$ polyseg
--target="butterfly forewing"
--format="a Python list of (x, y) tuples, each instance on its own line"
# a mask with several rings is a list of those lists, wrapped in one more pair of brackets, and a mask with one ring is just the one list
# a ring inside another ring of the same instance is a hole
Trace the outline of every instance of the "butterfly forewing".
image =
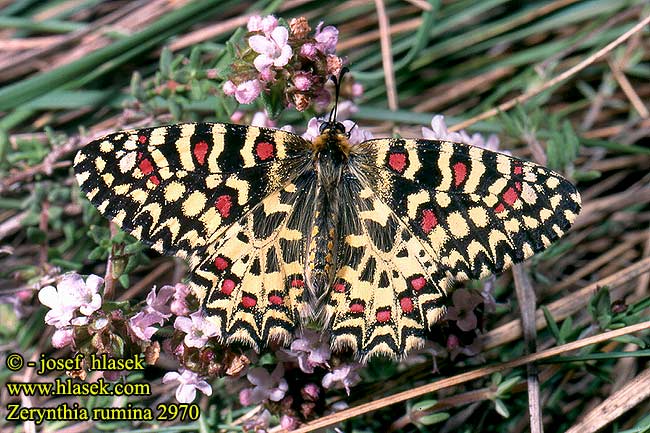
[(365, 142), (366, 153), (374, 155), (374, 163), (383, 169), (374, 182), (374, 190), (422, 242), (425, 249), (455, 280), (474, 279), (497, 273), (547, 247), (566, 232), (580, 211), (580, 198), (574, 186), (558, 174), (542, 166), (506, 155), (463, 144), (429, 140), (385, 139)]
[(309, 160), (306, 141), (296, 135), (272, 129), (213, 123), (188, 123), (115, 133), (91, 142), (76, 154), (74, 169), (81, 188), (98, 210), (123, 229), (161, 253), (183, 257), (194, 263), (200, 261), (207, 245), (213, 242), (246, 212), (270, 193), (291, 180)]

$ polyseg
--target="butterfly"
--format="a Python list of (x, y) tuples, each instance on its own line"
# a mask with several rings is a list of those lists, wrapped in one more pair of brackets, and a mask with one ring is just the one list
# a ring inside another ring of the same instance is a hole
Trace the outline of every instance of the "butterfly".
[(242, 343), (258, 350), (272, 342), (288, 344), (296, 328), (316, 325), (330, 332), (333, 350), (353, 350), (363, 361), (378, 354), (398, 358), (423, 345), (427, 331), (445, 315), (445, 295), (453, 281), (477, 279), (502, 271), (544, 249), (566, 232), (580, 211), (580, 197), (574, 186), (560, 175), (540, 165), (465, 144), (425, 139), (383, 138), (352, 144), (343, 124), (331, 117), (320, 125), (320, 134), (311, 141), (283, 130), (223, 123), (187, 123), (117, 132), (91, 142), (77, 153), (73, 166), (80, 188), (103, 215), (156, 251), (185, 259), (192, 269), (189, 282), (206, 315), (217, 325), (223, 343)]

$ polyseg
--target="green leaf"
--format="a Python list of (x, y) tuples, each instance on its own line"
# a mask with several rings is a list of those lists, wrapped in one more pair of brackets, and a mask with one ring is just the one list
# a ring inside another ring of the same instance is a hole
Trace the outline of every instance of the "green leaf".
[(129, 280), (129, 275), (125, 273), (125, 274), (120, 275), (120, 276), (118, 279), (119, 283), (125, 288), (128, 288), (129, 286), (130, 278)]
[(573, 172), (573, 179), (578, 182), (587, 182), (592, 181), (601, 177), (602, 173), (597, 170), (587, 170), (585, 171), (581, 170), (577, 170)]
[(510, 414), (504, 402), (500, 399), (497, 399), (493, 402), (495, 402), (495, 408), (497, 412), (498, 413), (504, 418), (509, 418)]
[(645, 340), (642, 339), (633, 335), (626, 335), (618, 337), (617, 337), (612, 340), (622, 343), (627, 344), (631, 343), (639, 346), (639, 348), (644, 349), (647, 347)]
[(549, 330), (555, 339), (558, 345), (564, 344), (566, 342), (562, 338), (561, 333), (555, 321), (550, 312), (546, 306), (541, 306)]
[(557, 344), (564, 344), (565, 341), (566, 343), (573, 332), (574, 332), (572, 319), (569, 315), (564, 321), (561, 326), (559, 333), (560, 337), (563, 342), (564, 343), (559, 343), (559, 339)]
[(519, 376), (515, 376), (504, 381), (497, 387), (496, 394), (498, 396), (502, 396), (508, 392), (512, 387), (518, 383), (521, 379)]
[(38, 228), (34, 227), (28, 227), (26, 231), (28, 239), (31, 243), (39, 244), (43, 244), (46, 241), (47, 237), (46, 233)]
[(423, 412), (433, 407), (437, 402), (437, 400), (430, 399), (426, 400), (425, 400), (415, 403), (411, 409), (411, 412), (415, 413), (416, 412)]
[(280, 86), (272, 86), (269, 93), (262, 91), (261, 97), (262, 102), (271, 119), (276, 119), (284, 109), (283, 103), (284, 93), (283, 89), (280, 88)]
[(417, 420), (417, 424), (425, 425), (426, 426), (435, 424), (446, 420), (450, 417), (449, 413), (443, 412), (435, 413), (428, 415), (422, 417)]
[(601, 329), (608, 329), (612, 321), (611, 302), (608, 286), (602, 286), (590, 300), (588, 306), (588, 310), (591, 315), (598, 323)]

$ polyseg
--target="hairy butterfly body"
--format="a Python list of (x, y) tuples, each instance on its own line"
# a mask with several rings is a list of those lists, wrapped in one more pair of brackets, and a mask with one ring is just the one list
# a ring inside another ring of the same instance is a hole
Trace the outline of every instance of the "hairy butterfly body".
[(321, 134), (312, 141), (282, 130), (218, 123), (190, 123), (119, 132), (92, 142), (78, 152), (73, 167), (82, 190), (103, 215), (157, 251), (187, 259), (192, 270), (190, 285), (202, 303), (203, 309), (219, 328), (224, 342), (242, 342), (257, 349), (273, 341), (288, 343), (296, 327), (314, 322), (330, 331), (333, 348), (350, 348), (365, 359), (378, 353), (397, 358), (424, 344), (426, 331), (443, 316), (445, 292), (452, 281), (480, 278), (503, 270), (545, 248), (568, 229), (580, 210), (580, 198), (574, 186), (556, 173), (533, 163), (459, 143), (416, 139), (375, 139), (352, 145), (342, 124), (331, 120), (321, 125)]

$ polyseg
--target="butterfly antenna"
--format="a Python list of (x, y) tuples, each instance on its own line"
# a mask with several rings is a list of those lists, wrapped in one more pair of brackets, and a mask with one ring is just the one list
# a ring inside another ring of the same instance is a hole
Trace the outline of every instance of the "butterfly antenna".
[(334, 83), (335, 87), (335, 103), (330, 114), (329, 122), (336, 122), (338, 104), (340, 92), (341, 83), (344, 75), (350, 71), (347, 67), (343, 67), (340, 72), (338, 79), (334, 74), (331, 78)]
[(348, 132), (347, 131), (347, 135), (348, 139), (350, 137), (352, 132), (354, 128), (358, 126), (356, 122), (354, 122), (352, 126)]

